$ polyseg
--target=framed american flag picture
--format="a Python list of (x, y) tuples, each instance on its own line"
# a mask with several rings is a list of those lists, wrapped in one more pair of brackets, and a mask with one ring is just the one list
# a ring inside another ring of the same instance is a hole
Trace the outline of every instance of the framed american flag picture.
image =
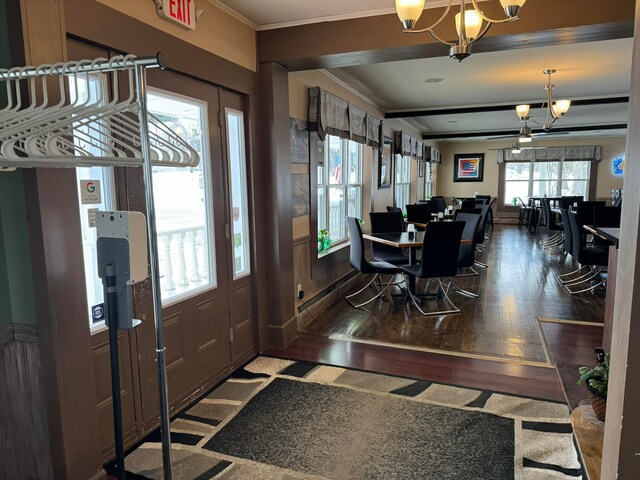
[(480, 153), (474, 154), (458, 154), (454, 155), (454, 182), (483, 182), (484, 158), (484, 154)]

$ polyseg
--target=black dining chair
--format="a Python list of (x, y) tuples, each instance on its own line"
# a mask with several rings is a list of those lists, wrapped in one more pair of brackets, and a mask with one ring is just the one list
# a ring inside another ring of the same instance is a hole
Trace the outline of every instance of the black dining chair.
[[(468, 241), (460, 244), (458, 260), (458, 269), (470, 269), (472, 273), (462, 273), (458, 272), (454, 278), (460, 278), (480, 275), (474, 268), (476, 244), (476, 234), (481, 218), (481, 214), (465, 213), (456, 213), (454, 221), (465, 222), (462, 238), (462, 240)], [(470, 292), (460, 287), (450, 278), (450, 283), (459, 294), (473, 298), (477, 298), (478, 294)]]
[[(428, 224), (431, 220), (431, 209), (429, 204), (407, 204), (406, 209), (407, 216), (406, 218), (407, 222), (414, 222), (424, 224)], [(424, 230), (424, 227), (416, 227), (417, 230)]]
[[(397, 212), (371, 212), (370, 215), (371, 234), (386, 233), (398, 233), (404, 231), (404, 221), (401, 213)], [(396, 265), (409, 264), (409, 257), (402, 254), (402, 249), (377, 242), (372, 242), (372, 252), (374, 260), (383, 261)]]
[(443, 196), (433, 196), (431, 200), (432, 200), (433, 203), (434, 201), (437, 208), (436, 210), (438, 213), (445, 212), (447, 208), (446, 202)]
[(544, 215), (547, 220), (546, 224), (551, 236), (544, 240), (540, 240), (539, 243), (542, 244), (544, 248), (552, 248), (563, 244), (564, 236), (564, 226), (556, 221), (551, 210), (551, 202), (549, 198), (543, 198), (542, 203)]
[(562, 196), (560, 200), (560, 208), (563, 209), (570, 210), (570, 209), (575, 203), (580, 202), (584, 200), (584, 196)]
[[(568, 282), (562, 282), (569, 293), (573, 295), (595, 290), (597, 288), (605, 284), (601, 276), (604, 269), (608, 264), (608, 249), (601, 247), (588, 247), (585, 239), (581, 234), (580, 227), (578, 221), (578, 215), (573, 212), (567, 212), (572, 235), (572, 258), (582, 266), (587, 266), (589, 270), (587, 274), (581, 276)], [(571, 289), (575, 287), (578, 289)]]
[[(569, 210), (565, 209), (561, 209), (562, 218), (564, 230), (564, 237), (563, 254), (573, 256), (573, 238), (571, 226), (569, 218)], [(556, 275), (556, 278), (563, 284), (572, 283), (580, 277), (571, 278), (575, 275), (581, 274), (589, 266), (580, 266), (579, 268), (573, 271), (562, 274)]]
[[(593, 225), (594, 227), (613, 228), (619, 228), (621, 221), (621, 209), (613, 206), (594, 206)], [(594, 235), (592, 243), (593, 245), (610, 247), (615, 244), (598, 236)]]
[(472, 208), (476, 208), (476, 202), (475, 198), (463, 198), (461, 202), (461, 208), (466, 209)]
[(518, 225), (519, 229), (523, 225), (527, 225), (529, 224), (532, 208), (532, 207), (528, 205), (523, 201), (521, 197), (516, 197), (520, 203), (520, 207)]
[[(354, 217), (347, 217), (345, 218), (349, 234), (350, 242), (350, 262), (352, 267), (362, 274), (374, 274), (373, 278), (361, 289), (345, 297), (346, 301), (355, 308), (359, 308), (372, 302), (386, 293), (396, 274), (403, 272), (400, 268), (388, 262), (374, 260), (369, 262), (365, 257), (364, 241), (359, 221)], [(378, 292), (370, 299), (358, 305), (350, 299), (364, 291), (373, 284), (377, 279)], [(386, 274), (392, 275), (389, 281), (384, 285), (379, 277)], [(386, 298), (391, 302), (390, 295)]]
[(464, 222), (452, 221), (454, 222), (430, 222), (425, 229), (423, 244), (423, 252), (420, 264), (400, 267), (406, 275), (424, 279), (436, 279), (439, 286), (439, 293), (441, 292), (445, 300), (449, 305), (449, 309), (433, 312), (426, 312), (421, 308), (420, 299), (410, 291), (407, 291), (413, 303), (422, 315), (426, 316), (459, 313), (460, 309), (451, 301), (446, 290), (442, 284), (441, 277), (454, 277), (458, 270), (458, 260), (462, 235), (465, 226)]
[(594, 223), (594, 209), (597, 207), (601, 207), (606, 205), (606, 201), (579, 201), (575, 210), (577, 220), (580, 232), (582, 237), (586, 240), (588, 233), (582, 228), (586, 225), (592, 226)]
[(391, 206), (387, 206), (386, 208), (387, 212), (397, 212), (402, 214), (402, 211), (400, 207)]

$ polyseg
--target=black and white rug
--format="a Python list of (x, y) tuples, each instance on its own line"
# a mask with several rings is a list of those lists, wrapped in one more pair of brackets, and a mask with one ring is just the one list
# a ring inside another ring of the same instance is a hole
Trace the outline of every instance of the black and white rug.
[[(264, 357), (259, 357), (226, 381), (206, 397), (172, 421), (174, 479), (333, 479), (536, 480), (585, 478), (574, 443), (568, 408), (563, 404), (316, 364)], [(162, 479), (160, 439), (156, 433), (125, 458), (129, 478)]]

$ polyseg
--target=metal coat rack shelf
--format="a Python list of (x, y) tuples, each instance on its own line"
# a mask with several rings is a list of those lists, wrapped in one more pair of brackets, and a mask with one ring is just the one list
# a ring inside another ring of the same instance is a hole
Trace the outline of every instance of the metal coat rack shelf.
[[(172, 479), (172, 470), (169, 411), (164, 337), (163, 333), (155, 208), (153, 193), (152, 165), (177, 166), (198, 166), (199, 157), (195, 150), (147, 110), (147, 93), (146, 72), (148, 68), (167, 68), (164, 56), (160, 53), (152, 57), (120, 56), (34, 67), (19, 67), (0, 71), (0, 81), (5, 83), (7, 104), (0, 109), (0, 170), (13, 170), (17, 168), (51, 167), (70, 168), (89, 166), (143, 166), (150, 273), (153, 299), (159, 386), (161, 431), (164, 479)], [(76, 96), (71, 95), (67, 82), (89, 82), (92, 73), (113, 74), (114, 90), (111, 98), (101, 98), (94, 102), (81, 100), (76, 87)], [(129, 73), (129, 97), (121, 100), (118, 96), (119, 71)], [(49, 93), (57, 80), (61, 98), (54, 104), (49, 105)], [(121, 444), (117, 462), (120, 476), (125, 473)], [(22, 105), (25, 89), (29, 92), (30, 105)]]

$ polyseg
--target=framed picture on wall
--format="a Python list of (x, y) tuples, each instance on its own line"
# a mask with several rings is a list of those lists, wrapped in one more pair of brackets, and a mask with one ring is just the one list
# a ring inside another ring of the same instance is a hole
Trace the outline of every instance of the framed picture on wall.
[(454, 155), (454, 175), (453, 182), (483, 182), (484, 158), (484, 154), (479, 153), (477, 154), (458, 154)]
[(378, 189), (386, 188), (390, 188), (392, 184), (393, 172), (393, 142), (392, 138), (384, 136), (383, 139), (383, 144), (380, 150), (380, 155), (378, 167)]

